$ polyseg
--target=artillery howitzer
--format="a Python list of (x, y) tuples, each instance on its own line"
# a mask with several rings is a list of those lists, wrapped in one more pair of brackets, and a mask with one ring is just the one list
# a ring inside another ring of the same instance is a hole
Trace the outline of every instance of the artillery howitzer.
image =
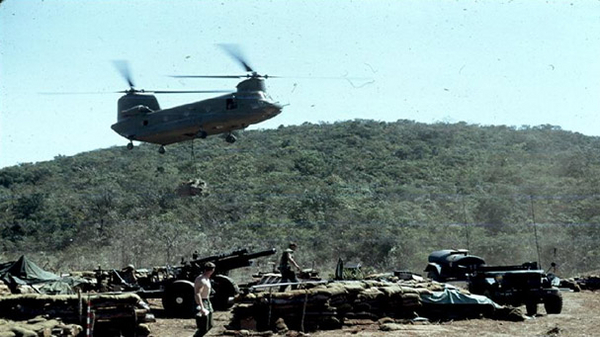
[(225, 310), (231, 306), (230, 299), (239, 293), (238, 285), (228, 276), (230, 270), (251, 266), (254, 259), (275, 254), (277, 250), (273, 249), (250, 253), (245, 248), (229, 253), (210, 256), (189, 261), (183, 261), (181, 266), (169, 268), (164, 278), (149, 277), (148, 279), (139, 279), (138, 284), (141, 289), (136, 293), (144, 298), (161, 298), (165, 312), (168, 316), (185, 317), (191, 317), (195, 314), (194, 283), (195, 278), (202, 274), (204, 263), (211, 262), (216, 265), (215, 272), (211, 278), (212, 287), (211, 302), (215, 310)]

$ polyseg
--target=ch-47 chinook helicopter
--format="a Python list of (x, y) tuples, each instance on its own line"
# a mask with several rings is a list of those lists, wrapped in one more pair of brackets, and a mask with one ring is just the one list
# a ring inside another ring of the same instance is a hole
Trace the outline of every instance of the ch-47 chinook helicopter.
[(218, 76), (192, 75), (171, 76), (177, 78), (239, 78), (244, 80), (237, 84), (237, 90), (224, 95), (162, 110), (155, 96), (150, 94), (175, 93), (213, 93), (225, 91), (147, 91), (135, 88), (127, 64), (123, 61), (116, 61), (115, 65), (131, 87), (127, 90), (119, 92), (126, 94), (118, 100), (118, 121), (110, 127), (120, 135), (130, 140), (127, 149), (133, 149), (133, 141), (141, 141), (160, 145), (159, 150), (161, 154), (165, 152), (165, 145), (199, 138), (203, 139), (210, 135), (226, 133), (225, 140), (230, 143), (236, 142), (236, 138), (231, 131), (247, 128), (249, 125), (259, 123), (280, 114), (283, 106), (273, 101), (266, 92), (265, 79), (275, 76), (260, 75), (250, 67), (240, 54), (230, 48), (222, 47), (243, 66), (248, 75), (222, 75)]

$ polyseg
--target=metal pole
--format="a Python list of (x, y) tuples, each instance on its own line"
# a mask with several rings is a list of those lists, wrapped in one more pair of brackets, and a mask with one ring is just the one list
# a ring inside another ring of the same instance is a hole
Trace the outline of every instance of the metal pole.
[(301, 331), (304, 332), (305, 332), (304, 324), (306, 312), (308, 297), (308, 290), (305, 290), (305, 296), (304, 301), (302, 314), (301, 319)]
[(195, 158), (194, 147), (194, 139), (192, 139), (191, 144), (191, 160), (193, 164)]
[(271, 323), (272, 307), (272, 289), (274, 288), (270, 288), (269, 291), (269, 309), (268, 314), (267, 327), (269, 328), (271, 327)]
[(86, 337), (92, 337), (92, 319), (91, 302), (89, 294), (88, 293), (87, 306), (87, 310), (86, 329)]
[(79, 323), (82, 324), (83, 322), (83, 300), (81, 292), (81, 289), (77, 289), (78, 300), (79, 304), (78, 302)]
[(470, 230), (468, 222), (467, 223), (466, 204), (464, 199), (464, 195), (461, 195), (461, 199), (463, 211), (463, 222), (465, 226), (466, 241), (467, 249), (468, 250), (470, 251)]
[(536, 247), (539, 269), (543, 269), (542, 264), (540, 252), (538, 237), (534, 209), (533, 197), (534, 196), (530, 195), (530, 199), (531, 209), (532, 219), (534, 230), (534, 232)]

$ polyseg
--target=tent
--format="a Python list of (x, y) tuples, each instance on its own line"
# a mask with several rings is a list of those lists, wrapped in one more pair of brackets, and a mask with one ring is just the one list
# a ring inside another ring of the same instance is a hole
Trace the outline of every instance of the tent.
[(23, 255), (17, 261), (4, 263), (0, 264), (0, 280), (8, 285), (12, 292), (15, 292), (17, 287), (23, 285), (28, 285), (33, 287), (37, 292), (47, 294), (70, 294), (74, 293), (72, 287), (87, 282), (86, 280), (72, 277), (61, 277), (53, 273), (44, 270), (33, 262)]

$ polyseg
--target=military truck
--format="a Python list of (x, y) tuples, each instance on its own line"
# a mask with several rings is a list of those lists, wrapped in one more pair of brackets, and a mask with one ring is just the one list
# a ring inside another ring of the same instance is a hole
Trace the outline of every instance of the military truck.
[(557, 278), (551, 277), (538, 267), (537, 262), (528, 262), (521, 265), (495, 266), (487, 266), (482, 258), (469, 254), (468, 250), (459, 249), (457, 250), (441, 250), (432, 252), (428, 259), (428, 264), (425, 270), (429, 278), (440, 282), (453, 281), (466, 281), (471, 292), (475, 294), (485, 295), (500, 304), (505, 304), (515, 306), (525, 305), (527, 314), (536, 315), (538, 303), (544, 303), (547, 314), (559, 314), (562, 310), (562, 296), (553, 281), (560, 282)]
[(514, 306), (526, 305), (527, 314), (531, 316), (537, 314), (537, 308), (539, 303), (543, 303), (547, 314), (559, 314), (562, 310), (562, 296), (558, 288), (553, 284), (552, 280), (543, 270), (539, 269), (536, 262), (529, 262), (521, 265), (507, 266), (479, 266), (469, 278), (469, 289), (472, 293), (486, 296), (500, 304), (506, 304)]

